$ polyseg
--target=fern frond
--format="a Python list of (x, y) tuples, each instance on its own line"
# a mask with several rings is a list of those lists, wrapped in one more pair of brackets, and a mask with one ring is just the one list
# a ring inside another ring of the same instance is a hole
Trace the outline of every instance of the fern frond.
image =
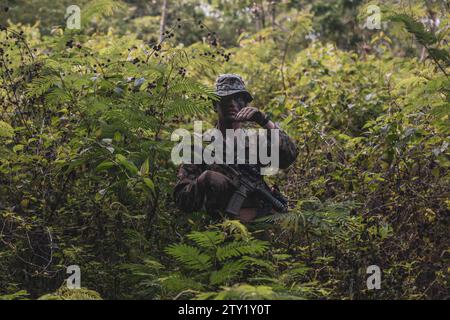
[(185, 80), (183, 80), (171, 85), (170, 90), (173, 93), (194, 94), (206, 95), (210, 98), (214, 99), (216, 97), (214, 89), (201, 84), (196, 82)]
[(157, 261), (152, 258), (146, 258), (142, 264), (131, 264), (133, 263), (125, 264), (121, 264), (120, 267), (121, 269), (129, 271), (131, 273), (130, 277), (141, 280), (145, 280), (154, 279), (160, 270), (165, 267)]
[(275, 266), (269, 261), (252, 257), (246, 256), (245, 256), (241, 259), (256, 267), (264, 268), (265, 269), (270, 272), (272, 272), (275, 270)]
[(450, 55), (447, 50), (436, 48), (429, 48), (428, 50), (430, 55), (434, 58), (434, 59), (439, 60), (444, 62), (446, 66), (449, 66), (450, 64)]
[(293, 212), (283, 213), (279, 213), (262, 218), (262, 221), (279, 224), (285, 227), (286, 228), (292, 229), (297, 232), (299, 224), (305, 221), (305, 219), (303, 213), (301, 212), (291, 211)]
[(396, 83), (396, 88), (400, 88), (405, 87), (408, 89), (412, 88), (410, 87), (415, 87), (422, 84), (426, 83), (427, 79), (423, 77), (413, 75), (404, 79), (403, 79)]
[(11, 138), (13, 135), (14, 137), (14, 130), (12, 126), (8, 123), (0, 120), (0, 138)]
[(98, 18), (110, 16), (117, 10), (125, 8), (125, 4), (120, 1), (114, 0), (94, 0), (87, 3), (87, 5), (82, 8), (82, 24), (84, 25), (89, 22), (95, 17), (100, 17)]
[(205, 114), (211, 110), (210, 103), (203, 101), (199, 101), (184, 99), (175, 99), (166, 103), (165, 110), (165, 116), (170, 117), (175, 115), (182, 116), (192, 115)]
[(289, 281), (291, 281), (295, 280), (300, 277), (305, 276), (311, 269), (312, 268), (306, 266), (302, 263), (298, 263), (296, 267), (289, 269), (285, 271), (281, 274), (280, 279), (281, 280), (286, 283)]
[(203, 248), (210, 248), (214, 247), (223, 242), (224, 238), (224, 236), (222, 233), (213, 231), (207, 231), (203, 232), (192, 232), (187, 236), (190, 240), (194, 241), (197, 245)]
[(247, 261), (241, 260), (237, 260), (239, 261), (235, 261), (227, 263), (219, 270), (212, 273), (211, 272), (210, 279), (210, 283), (213, 285), (222, 284), (232, 280), (238, 277), (240, 274), (245, 268), (247, 264)]
[(225, 220), (224, 222), (219, 225), (220, 226), (226, 231), (228, 232), (236, 238), (234, 239), (250, 240), (251, 237), (245, 225), (244, 225), (238, 220)]
[(186, 267), (193, 270), (205, 270), (212, 267), (211, 259), (207, 254), (201, 253), (199, 249), (185, 244), (175, 244), (177, 245), (172, 245), (168, 247), (165, 251), (170, 255), (180, 262)]
[(97, 111), (104, 113), (101, 118), (113, 127), (112, 132), (114, 132), (118, 130), (129, 131), (140, 128), (152, 129), (156, 128), (158, 124), (157, 120), (153, 117), (147, 116), (142, 112), (133, 108), (120, 105), (119, 108), (114, 107), (110, 110), (111, 105), (105, 104), (101, 101), (97, 104), (93, 105), (93, 109), (89, 113)]
[(42, 77), (33, 79), (33, 81), (32, 82), (28, 84), (26, 93), (27, 97), (38, 97), (43, 95), (49, 91), (53, 86), (57, 85), (61, 81), (60, 78), (55, 75), (49, 75)]
[(203, 285), (199, 282), (191, 278), (188, 278), (178, 273), (174, 273), (167, 277), (159, 279), (164, 288), (170, 292), (174, 293), (178, 293), (185, 290), (197, 290), (199, 291), (203, 289)]
[(236, 285), (232, 287), (224, 287), (223, 290), (216, 293), (212, 292), (207, 292), (197, 295), (196, 299), (206, 299), (225, 300), (248, 299), (277, 299), (278, 295), (271, 287), (267, 286), (253, 286), (246, 284), (242, 284), (240, 285)]
[(391, 21), (402, 22), (405, 26), (406, 30), (410, 33), (414, 34), (419, 43), (425, 46), (431, 45), (437, 42), (437, 39), (433, 33), (426, 31), (424, 25), (416, 20), (412, 17), (406, 14), (397, 14), (389, 17)]
[(235, 241), (222, 246), (217, 249), (216, 254), (217, 259), (221, 261), (231, 257), (238, 257), (244, 255), (256, 255), (263, 254), (266, 250), (269, 244), (265, 241), (257, 240), (252, 240), (248, 241)]
[(47, 103), (55, 105), (58, 104), (62, 104), (71, 100), (71, 98), (69, 94), (64, 90), (56, 87), (57, 88), (53, 88), (46, 96), (45, 95)]

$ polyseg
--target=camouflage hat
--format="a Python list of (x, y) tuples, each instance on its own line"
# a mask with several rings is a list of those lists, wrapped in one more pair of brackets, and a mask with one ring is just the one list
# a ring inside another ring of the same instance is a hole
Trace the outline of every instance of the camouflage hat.
[(215, 92), (218, 96), (223, 97), (231, 95), (237, 93), (242, 93), (245, 98), (248, 102), (252, 102), (253, 98), (250, 93), (246, 90), (244, 82), (241, 76), (236, 74), (222, 74), (217, 77), (215, 85), (216, 85), (216, 92)]

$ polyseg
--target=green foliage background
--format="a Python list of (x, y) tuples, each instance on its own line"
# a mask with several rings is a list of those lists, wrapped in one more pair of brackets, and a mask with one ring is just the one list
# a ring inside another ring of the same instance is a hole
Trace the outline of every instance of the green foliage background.
[[(0, 299), (346, 299), (449, 299), (449, 207), (449, 10), (447, 1), (259, 1), (169, 1), (164, 41), (158, 42), (162, 1), (130, 1), (96, 0), (81, 2), (82, 30), (65, 29), (65, 0), (53, 6), (51, 1), (6, 1), (0, 19)], [(227, 72), (241, 73), (255, 98), (253, 104), (271, 115), (296, 141), (301, 152), (295, 165), (273, 179), (290, 198), (290, 213), (271, 216), (246, 225), (234, 220), (214, 220), (201, 211), (188, 216), (177, 210), (170, 196), (176, 177), (176, 168), (170, 161), (170, 134), (176, 127), (190, 128), (195, 119), (215, 120), (211, 105), (215, 75)], [(65, 289), (66, 266), (78, 264), (82, 272), (82, 291)], [(369, 4), (381, 6), (382, 30), (363, 28)], [(367, 290), (366, 268), (374, 263), (382, 269), (382, 290)]]

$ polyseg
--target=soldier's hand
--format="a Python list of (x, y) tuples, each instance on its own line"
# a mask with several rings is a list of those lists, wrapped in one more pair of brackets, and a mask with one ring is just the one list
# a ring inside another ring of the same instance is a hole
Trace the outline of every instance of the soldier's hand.
[(221, 173), (214, 171), (206, 170), (198, 177), (197, 182), (201, 188), (209, 189), (218, 192), (224, 192), (228, 190), (233, 186), (232, 181), (227, 177)]
[(245, 107), (237, 113), (237, 114), (234, 120), (243, 122), (250, 121), (255, 122), (261, 125), (264, 125), (265, 119), (266, 119), (265, 114), (256, 108), (254, 107)]

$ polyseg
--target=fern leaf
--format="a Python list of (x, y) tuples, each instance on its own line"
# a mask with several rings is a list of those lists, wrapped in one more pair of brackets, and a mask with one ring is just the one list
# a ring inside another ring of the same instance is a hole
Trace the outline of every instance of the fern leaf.
[(27, 97), (38, 97), (43, 95), (46, 93), (54, 86), (58, 83), (60, 83), (60, 79), (56, 76), (52, 75), (48, 76), (33, 79), (33, 80), (30, 84), (29, 82), (27, 89), (27, 94), (26, 92)]
[(14, 130), (9, 123), (5, 122), (0, 120), (0, 139), (1, 137), (6, 138), (11, 138), (13, 135), (14, 137)]
[(246, 284), (242, 284), (240, 285), (236, 285), (232, 287), (224, 287), (222, 291), (217, 292), (205, 292), (197, 295), (197, 299), (205, 299), (226, 300), (259, 299), (269, 299), (284, 298), (284, 296), (279, 297), (272, 287), (266, 286), (253, 286)]
[(217, 249), (216, 256), (220, 261), (224, 260), (231, 257), (238, 257), (244, 255), (257, 255), (262, 254), (266, 251), (268, 244), (267, 242), (259, 240), (252, 240), (248, 241), (236, 241), (222, 246)]
[(47, 103), (54, 105), (58, 104), (62, 104), (66, 102), (69, 102), (71, 99), (70, 95), (64, 90), (60, 88), (56, 87), (51, 90), (47, 95), (46, 93), (46, 99)]
[(178, 273), (174, 273), (168, 277), (159, 279), (162, 284), (165, 288), (167, 290), (170, 292), (177, 293), (186, 290), (201, 290), (203, 289), (203, 285), (199, 282), (194, 280), (195, 279), (188, 278)]
[(211, 259), (208, 255), (201, 253), (199, 249), (185, 244), (178, 244), (176, 245), (172, 245), (168, 247), (165, 251), (170, 255), (180, 262), (186, 267), (193, 270), (205, 270), (212, 267)]
[(216, 246), (220, 243), (222, 243), (224, 239), (224, 235), (222, 233), (213, 231), (207, 231), (205, 232), (191, 232), (187, 237), (191, 240), (195, 242), (198, 246), (205, 248), (211, 248)]
[(443, 49), (433, 48), (429, 48), (428, 50), (430, 55), (431, 55), (434, 59), (439, 60), (444, 62), (446, 66), (449, 66), (450, 64), (450, 55), (447, 51)]
[(247, 261), (241, 260), (237, 261), (226, 263), (220, 270), (212, 272), (210, 278), (210, 283), (213, 285), (222, 284), (232, 280), (238, 277), (240, 273), (244, 270), (247, 264)]
[(95, 0), (88, 2), (88, 4), (82, 8), (82, 24), (84, 25), (91, 21), (94, 17), (103, 17), (110, 16), (117, 10), (125, 8), (124, 4), (120, 1), (114, 0)]
[(262, 218), (262, 222), (263, 221), (271, 223), (276, 223), (281, 225), (288, 229), (292, 230), (297, 231), (300, 224), (300, 223), (306, 221), (302, 212), (297, 212), (293, 211), (291, 212), (279, 214), (281, 213), (279, 213), (265, 217)]
[(168, 102), (165, 107), (165, 116), (170, 117), (176, 115), (183, 116), (187, 115), (204, 114), (208, 112), (211, 108), (210, 103), (201, 102), (199, 101), (195, 101), (184, 99), (175, 99), (175, 100)]
[(223, 229), (227, 231), (237, 239), (240, 240), (240, 239), (245, 240), (249, 240), (252, 238), (251, 237), (245, 225), (244, 225), (238, 220), (225, 220), (221, 225)]
[(241, 258), (243, 259), (242, 260), (246, 261), (253, 266), (263, 268), (270, 272), (274, 272), (275, 268), (275, 267), (271, 262), (253, 257), (245, 256)]
[(214, 89), (198, 83), (186, 80), (182, 80), (174, 84), (170, 87), (170, 91), (173, 93), (195, 94), (199, 94), (208, 96), (210, 98), (214, 98), (216, 97)]
[(402, 22), (405, 26), (406, 30), (410, 33), (414, 34), (419, 43), (425, 46), (431, 45), (437, 42), (437, 39), (433, 33), (426, 31), (423, 24), (417, 21), (412, 17), (408, 15), (404, 14), (398, 14), (396, 15), (392, 15), (390, 18), (391, 21)]

